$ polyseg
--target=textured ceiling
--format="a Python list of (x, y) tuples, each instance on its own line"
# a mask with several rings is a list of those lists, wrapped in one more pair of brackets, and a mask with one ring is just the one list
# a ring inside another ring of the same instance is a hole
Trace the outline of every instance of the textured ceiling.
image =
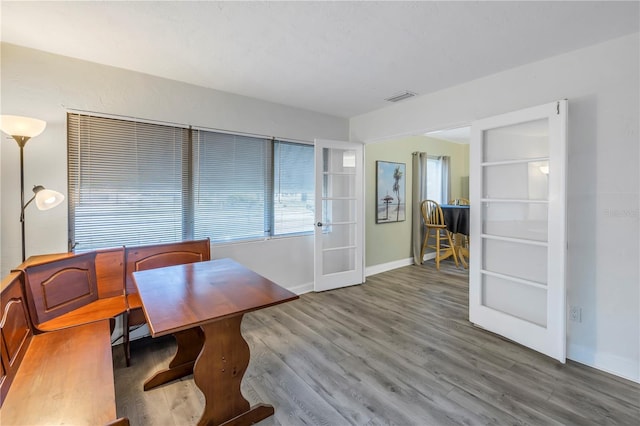
[(245, 2), (181, 1), (21, 2), (1, 1), (2, 41), (269, 101), (343, 117), (351, 117), (391, 105), (383, 99), (405, 90), (425, 94), (521, 65), (639, 31), (639, 2), (582, 2), (568, 1), (472, 2), (436, 1), (414, 2)]

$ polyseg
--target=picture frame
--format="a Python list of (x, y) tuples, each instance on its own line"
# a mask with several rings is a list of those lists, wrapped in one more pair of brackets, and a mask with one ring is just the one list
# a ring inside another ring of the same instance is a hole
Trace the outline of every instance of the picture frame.
[(383, 161), (376, 161), (376, 224), (401, 222), (406, 220), (406, 164), (402, 163)]

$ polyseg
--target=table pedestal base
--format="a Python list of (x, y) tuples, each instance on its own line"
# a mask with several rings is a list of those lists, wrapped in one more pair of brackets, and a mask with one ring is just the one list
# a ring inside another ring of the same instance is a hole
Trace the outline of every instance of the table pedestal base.
[(174, 333), (177, 343), (177, 350), (175, 355), (169, 365), (169, 368), (158, 372), (146, 381), (143, 387), (145, 391), (149, 390), (166, 383), (186, 376), (192, 374), (195, 361), (200, 353), (204, 343), (204, 335), (199, 326), (194, 328)]
[(240, 391), (241, 382), (250, 360), (250, 350), (241, 333), (242, 314), (232, 317), (204, 324), (199, 327), (182, 331), (174, 334), (178, 344), (177, 352), (167, 369), (157, 373), (145, 382), (143, 389), (147, 390), (193, 373), (195, 383), (205, 396), (205, 405), (203, 413), (198, 423), (199, 426), (230, 426), (251, 425), (274, 414), (273, 405), (258, 404), (251, 407)]
[(194, 379), (195, 383), (205, 396), (205, 409), (198, 423), (199, 426), (204, 426), (228, 424), (239, 425), (249, 425), (270, 416), (274, 413), (273, 407), (265, 405), (257, 405), (251, 408), (241, 392), (241, 381), (250, 361), (250, 350), (241, 333), (242, 314), (233, 317), (205, 324), (201, 326), (205, 336), (205, 343), (201, 353), (194, 367)]
[(258, 404), (250, 408), (250, 410), (240, 415), (221, 424), (221, 426), (233, 426), (250, 425), (258, 422), (274, 414), (274, 410), (273, 406), (265, 404)]

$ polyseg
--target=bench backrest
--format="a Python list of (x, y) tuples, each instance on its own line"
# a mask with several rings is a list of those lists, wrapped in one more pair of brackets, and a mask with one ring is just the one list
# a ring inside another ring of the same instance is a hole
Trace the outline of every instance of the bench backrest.
[(0, 299), (0, 321), (1, 335), (0, 349), (1, 353), (0, 400), (0, 407), (4, 400), (33, 336), (29, 318), (27, 301), (23, 290), (22, 273), (17, 271), (11, 273), (2, 280)]
[(210, 240), (208, 239), (196, 240), (141, 246), (125, 247), (125, 273), (126, 293), (138, 293), (133, 280), (133, 272), (156, 268), (203, 261), (210, 260)]
[(111, 297), (119, 296), (124, 294), (124, 246), (107, 249), (100, 249), (96, 251), (95, 265), (98, 291), (98, 298), (101, 299)]
[(27, 266), (24, 270), (25, 289), (30, 311), (35, 326), (90, 303), (98, 299), (98, 293), (96, 273), (96, 252), (90, 252), (81, 254), (69, 256), (39, 264)]

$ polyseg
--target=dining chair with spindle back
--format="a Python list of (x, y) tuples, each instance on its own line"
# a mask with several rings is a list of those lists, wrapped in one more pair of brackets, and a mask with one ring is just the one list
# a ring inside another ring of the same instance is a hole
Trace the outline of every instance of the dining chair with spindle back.
[[(424, 257), (424, 254), (427, 248), (434, 248), (436, 255), (435, 259), (437, 271), (440, 269), (440, 261), (452, 256), (455, 262), (456, 266), (459, 266), (457, 257), (451, 234), (447, 229), (444, 219), (441, 207), (436, 201), (430, 200), (425, 200), (421, 202), (421, 212), (426, 230), (420, 255), (421, 261)], [(430, 238), (435, 242), (429, 243)]]

